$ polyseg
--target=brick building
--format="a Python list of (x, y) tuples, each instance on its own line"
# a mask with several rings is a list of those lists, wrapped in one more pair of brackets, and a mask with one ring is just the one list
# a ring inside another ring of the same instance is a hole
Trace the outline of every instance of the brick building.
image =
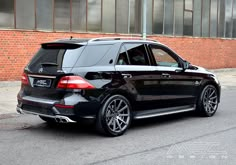
[[(107, 36), (139, 36), (142, 31), (142, 13), (142, 0), (0, 0), (0, 80), (19, 80), (24, 67), (40, 46), (40, 43), (62, 38), (68, 38), (72, 36), (76, 38), (85, 38)], [(225, 68), (236, 67), (236, 0), (147, 0), (147, 30), (148, 38), (153, 38), (171, 47), (184, 58), (194, 64), (203, 66), (207, 68)]]

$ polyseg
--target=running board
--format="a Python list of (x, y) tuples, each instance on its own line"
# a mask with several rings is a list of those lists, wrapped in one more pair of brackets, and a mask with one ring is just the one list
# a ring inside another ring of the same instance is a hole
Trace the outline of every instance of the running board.
[(191, 106), (184, 106), (171, 108), (167, 108), (151, 110), (143, 111), (139, 111), (135, 112), (134, 117), (134, 119), (143, 119), (148, 118), (161, 116), (174, 114), (186, 112), (193, 111), (197, 108), (196, 107), (195, 105)]

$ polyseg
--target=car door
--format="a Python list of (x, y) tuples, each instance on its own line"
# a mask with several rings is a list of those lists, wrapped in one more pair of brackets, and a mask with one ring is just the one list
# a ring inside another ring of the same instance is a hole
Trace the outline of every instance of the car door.
[(125, 81), (125, 85), (123, 88), (129, 92), (131, 94), (132, 94), (135, 99), (135, 109), (137, 110), (154, 109), (156, 104), (157, 104), (158, 99), (160, 102), (160, 91), (159, 82), (153, 74), (154, 74), (155, 66), (151, 66), (151, 62), (147, 52), (147, 48), (145, 44), (141, 43), (124, 43), (121, 47), (120, 51), (115, 68), (118, 73), (122, 76)]
[(183, 68), (183, 60), (178, 56), (171, 50), (165, 46), (157, 44), (151, 44), (148, 46), (152, 56), (155, 67), (155, 74), (157, 75), (161, 75), (160, 84), (161, 91), (162, 106), (163, 107), (175, 107), (182, 106), (191, 105), (195, 104), (196, 100), (196, 94), (198, 85), (199, 77), (195, 76), (189, 72), (186, 72)]

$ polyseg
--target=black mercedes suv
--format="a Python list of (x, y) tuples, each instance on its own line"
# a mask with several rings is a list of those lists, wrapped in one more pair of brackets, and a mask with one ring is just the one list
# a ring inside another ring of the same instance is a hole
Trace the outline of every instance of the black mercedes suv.
[(159, 116), (190, 111), (194, 111), (203, 116), (212, 117), (217, 110), (220, 97), (221, 87), (215, 75), (200, 67), (192, 65), (180, 57), (172, 50), (166, 46), (156, 41), (130, 38), (96, 38), (92, 39), (66, 39), (42, 44), (40, 49), (25, 68), (21, 79), (22, 85), (17, 97), (18, 101), (17, 112), (21, 114), (30, 114), (37, 115), (43, 120), (49, 123), (65, 123), (76, 122), (86, 119), (95, 119), (97, 130), (110, 136), (118, 136), (123, 134), (129, 126), (132, 120)]

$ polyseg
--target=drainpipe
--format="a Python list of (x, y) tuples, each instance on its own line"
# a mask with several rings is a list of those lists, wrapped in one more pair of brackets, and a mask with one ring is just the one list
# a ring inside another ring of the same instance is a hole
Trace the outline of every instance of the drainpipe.
[(130, 0), (128, 0), (128, 34), (130, 34), (130, 15), (131, 17), (130, 8)]
[(147, 1), (145, 0), (143, 0), (143, 4), (142, 7), (143, 5), (142, 12), (142, 37), (145, 41), (146, 39), (146, 25), (147, 11)]

